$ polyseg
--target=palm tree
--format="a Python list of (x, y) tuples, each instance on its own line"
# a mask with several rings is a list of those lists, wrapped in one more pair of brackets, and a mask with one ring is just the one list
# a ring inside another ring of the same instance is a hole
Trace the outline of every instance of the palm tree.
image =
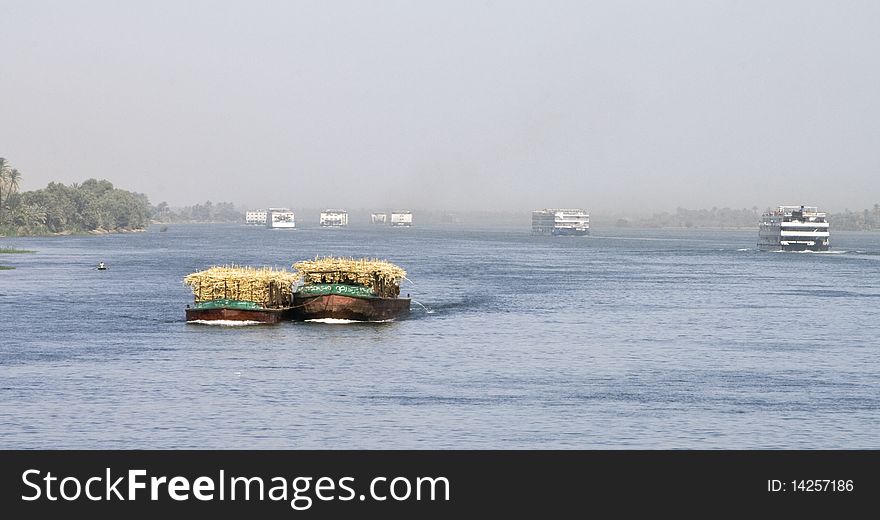
[(17, 169), (13, 168), (8, 172), (6, 177), (8, 185), (7, 196), (13, 193), (17, 192), (19, 187), (21, 178), (21, 173)]
[(7, 177), (7, 172), (9, 169), (9, 165), (8, 161), (4, 158), (0, 157), (0, 225), (2, 225), (2, 220), (3, 200), (2, 196), (3, 192), (3, 186), (6, 181)]
[(7, 186), (6, 193), (6, 205), (9, 206), (10, 201), (10, 197), (18, 191), (20, 183), (21, 177), (21, 173), (17, 169), (13, 168), (8, 170), (6, 174), (6, 182)]

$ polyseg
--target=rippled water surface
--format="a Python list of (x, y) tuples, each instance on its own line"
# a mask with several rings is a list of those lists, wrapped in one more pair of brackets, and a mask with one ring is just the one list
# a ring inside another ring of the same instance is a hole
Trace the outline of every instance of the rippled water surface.
[[(833, 232), (834, 254), (755, 252), (756, 231), (678, 231), (599, 228), (588, 238), (543, 238), (519, 231), (470, 231), (454, 229), (370, 229), (273, 231), (239, 226), (173, 226), (130, 235), (0, 239), (0, 245), (38, 250), (32, 255), (0, 255), (0, 264), (17, 267), (0, 273), (0, 439), (6, 448), (880, 448), (880, 314), (880, 237), (872, 234)], [(320, 254), (384, 257), (407, 268), (411, 281), (402, 289), (416, 300), (410, 319), (378, 324), (289, 323), (273, 326), (219, 327), (184, 323), (184, 308), (192, 296), (180, 281), (187, 273), (220, 263), (284, 266)], [(92, 268), (100, 260), (111, 265), (106, 272)]]

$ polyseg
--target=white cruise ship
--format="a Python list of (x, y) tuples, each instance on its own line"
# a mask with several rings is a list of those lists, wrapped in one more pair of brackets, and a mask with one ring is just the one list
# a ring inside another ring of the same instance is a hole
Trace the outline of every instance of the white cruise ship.
[(295, 229), (295, 217), (294, 212), (287, 208), (270, 208), (267, 210), (266, 225), (267, 227), (273, 229)]
[(546, 209), (542, 210), (537, 210), (532, 212), (532, 234), (547, 234), (557, 236), (583, 236), (589, 234), (589, 215), (585, 210), (579, 209)]
[(246, 211), (246, 224), (253, 225), (261, 225), (265, 226), (267, 222), (267, 211), (263, 209), (258, 210), (250, 210)]
[(348, 226), (348, 213), (344, 210), (338, 210), (328, 209), (321, 212), (319, 222), (321, 227), (343, 227)]
[(824, 212), (819, 212), (817, 207), (802, 206), (780, 206), (763, 214), (759, 225), (758, 248), (764, 251), (828, 251), (830, 246), (829, 240), (830, 234), (829, 225)]
[(413, 216), (411, 211), (395, 211), (391, 213), (391, 220), (390, 222), (391, 226), (404, 227), (411, 227), (413, 220)]

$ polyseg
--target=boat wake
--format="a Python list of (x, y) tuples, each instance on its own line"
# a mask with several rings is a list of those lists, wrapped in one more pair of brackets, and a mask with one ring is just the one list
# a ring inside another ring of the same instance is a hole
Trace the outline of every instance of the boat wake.
[(187, 323), (203, 325), (207, 325), (231, 327), (258, 325), (264, 324), (262, 322), (247, 320), (193, 320), (191, 321), (187, 321)]
[(304, 321), (314, 323), (337, 324), (367, 323), (386, 323), (394, 321), (393, 319), (386, 320), (368, 321), (362, 321), (345, 319), (329, 318), (319, 318), (317, 319), (311, 319)]
[(428, 314), (433, 314), (434, 312), (435, 311), (431, 309), (425, 305), (418, 301), (414, 299), (410, 300), (423, 308), (427, 315)]
[(775, 250), (770, 252), (779, 253), (785, 253), (808, 254), (817, 254), (828, 255), (845, 254), (850, 252), (843, 250), (823, 251), (810, 251), (812, 250), (795, 251)]

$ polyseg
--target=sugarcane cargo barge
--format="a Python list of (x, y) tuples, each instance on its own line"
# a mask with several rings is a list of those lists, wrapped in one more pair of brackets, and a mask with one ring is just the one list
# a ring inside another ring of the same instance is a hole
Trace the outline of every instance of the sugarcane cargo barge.
[(275, 323), (292, 319), (293, 284), (300, 278), (296, 273), (268, 268), (257, 268), (234, 266), (216, 267), (190, 274), (184, 279), (184, 283), (191, 288), (194, 296), (194, 304), (186, 307), (186, 318), (188, 322), (234, 321), (268, 323)]
[(334, 319), (361, 321), (387, 321), (406, 316), (410, 311), (410, 298), (400, 298), (400, 284), (406, 274), (403, 269), (389, 262), (377, 260), (327, 257), (295, 263), (292, 267), (302, 275), (302, 285), (293, 293), (293, 320)]

